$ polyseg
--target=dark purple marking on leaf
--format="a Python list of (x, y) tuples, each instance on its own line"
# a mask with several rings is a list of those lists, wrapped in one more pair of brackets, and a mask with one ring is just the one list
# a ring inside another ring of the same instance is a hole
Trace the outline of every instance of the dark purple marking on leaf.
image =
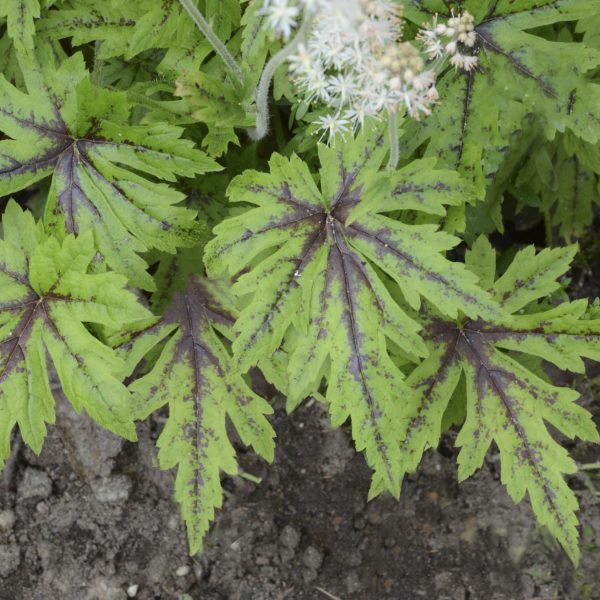
[[(204, 414), (203, 399), (207, 385), (205, 373), (207, 368), (216, 369), (222, 379), (226, 378), (224, 370), (219, 359), (203, 336), (215, 323), (230, 325), (234, 322), (234, 318), (222, 305), (203, 280), (195, 275), (190, 277), (186, 291), (176, 294), (171, 304), (167, 309), (162, 320), (162, 324), (177, 324), (179, 331), (175, 349), (167, 370), (167, 377), (171, 376), (174, 366), (183, 361), (191, 363), (194, 375), (193, 387), (189, 399), (193, 402), (194, 412), (194, 422), (185, 424), (184, 435), (192, 443), (194, 456), (190, 460), (196, 464), (205, 464), (206, 450), (210, 439), (215, 437), (215, 431), (204, 426)], [(189, 482), (190, 492), (194, 498), (198, 499), (205, 482), (200, 467), (194, 467), (194, 478)], [(236, 396), (236, 402), (245, 403), (247, 399)]]
[(532, 80), (536, 82), (547, 97), (557, 99), (557, 92), (550, 84), (542, 78), (536, 75), (512, 52), (504, 50), (495, 40), (490, 30), (492, 26), (489, 21), (481, 25), (476, 28), (476, 32), (484, 47), (501, 56), (509, 62), (517, 73), (524, 77)]
[(457, 145), (452, 148), (456, 155), (455, 169), (460, 166), (464, 149), (465, 141), (472, 102), (473, 89), (476, 71), (472, 70), (465, 73), (463, 76), (465, 80), (465, 94), (463, 100), (463, 108), (461, 118), (461, 127), (459, 140)]
[[(457, 352), (458, 340), (458, 336), (450, 337), (450, 339), (444, 340), (445, 349), (441, 359), (440, 368), (432, 375), (423, 381), (416, 389), (419, 390), (423, 389), (421, 396), (422, 400), (419, 405), (415, 416), (411, 418), (405, 427), (406, 434), (400, 445), (401, 452), (410, 451), (410, 443), (415, 434), (420, 431), (425, 422), (425, 417), (421, 416), (430, 409), (434, 401), (433, 393), (436, 387), (442, 383), (448, 376), (451, 368), (454, 367), (459, 357)], [(440, 338), (436, 338), (438, 342), (444, 339), (443, 333)]]
[[(271, 305), (271, 310), (263, 317), (259, 326), (255, 328), (254, 332), (245, 345), (245, 351), (251, 349), (259, 336), (269, 329), (272, 322), (279, 310), (280, 303), (286, 299), (292, 291), (299, 286), (298, 279), (312, 259), (320, 246), (322, 246), (326, 239), (326, 233), (324, 228), (320, 227), (310, 232), (310, 236), (305, 239), (302, 249), (294, 264), (290, 265), (288, 277), (282, 284)], [(324, 222), (326, 220), (325, 213), (322, 213), (320, 221)]]
[[(36, 300), (29, 301), (19, 306), (23, 311), (21, 319), (12, 333), (12, 336), (0, 342), (0, 384), (2, 384), (13, 371), (20, 367), (26, 356), (26, 351), (25, 347), (31, 336), (32, 327), (36, 320), (36, 316), (40, 309), (41, 298)], [(5, 308), (0, 308), (1, 313)]]
[(59, 190), (57, 197), (58, 205), (55, 211), (60, 212), (65, 216), (65, 227), (68, 233), (79, 233), (79, 228), (77, 222), (77, 212), (80, 206), (84, 206), (88, 210), (93, 213), (97, 221), (101, 219), (98, 210), (89, 200), (82, 188), (77, 166), (80, 161), (80, 155), (76, 148), (76, 143), (71, 145), (72, 151), (63, 153), (58, 160), (55, 169), (55, 173), (62, 173), (65, 180), (65, 184), (63, 188)]
[(204, 323), (231, 326), (235, 320), (234, 316), (228, 312), (206, 284), (200, 277), (193, 275), (189, 279), (187, 289), (175, 295), (173, 301), (164, 313), (161, 323), (166, 324), (177, 324), (182, 335), (182, 340), (189, 338), (195, 343), (201, 344), (198, 338), (199, 333), (202, 329)]
[(405, 268), (420, 273), (427, 279), (441, 284), (447, 288), (453, 290), (461, 296), (464, 302), (471, 304), (477, 304), (477, 298), (460, 290), (454, 282), (436, 272), (426, 270), (415, 262), (414, 258), (403, 251), (392, 238), (389, 231), (384, 227), (374, 230), (370, 230), (362, 226), (355, 222), (345, 229), (348, 237), (353, 238), (361, 238), (367, 241), (376, 248), (377, 253), (383, 258), (386, 254), (390, 254), (402, 262)]
[(410, 181), (406, 181), (397, 185), (392, 191), (392, 196), (400, 196), (404, 194), (414, 194), (417, 199), (420, 203), (423, 203), (425, 199), (424, 194), (429, 191), (433, 190), (434, 191), (443, 193), (452, 191), (452, 188), (448, 185), (440, 181), (435, 182), (433, 185), (428, 185), (418, 184)]
[(362, 396), (367, 403), (370, 421), (378, 453), (384, 462), (388, 480), (394, 482), (394, 468), (387, 456), (387, 446), (380, 432), (379, 421), (383, 415), (371, 391), (367, 371), (367, 363), (376, 363), (378, 357), (371, 357), (363, 352), (363, 335), (360, 330), (357, 313), (367, 308), (359, 306), (357, 301), (361, 285), (366, 283), (371, 289), (372, 285), (359, 258), (354, 251), (349, 248), (344, 238), (342, 225), (331, 216), (326, 221), (330, 247), (325, 288), (322, 298), (322, 302), (332, 299), (332, 287), (335, 279), (340, 283), (341, 297), (333, 300), (340, 302), (345, 306), (343, 324), (347, 332), (349, 345), (352, 351), (351, 360), (347, 367), (354, 379), (360, 386), (362, 390)]
[(359, 202), (362, 194), (362, 187), (352, 190), (352, 187), (358, 175), (358, 171), (349, 172), (342, 166), (340, 170), (341, 180), (340, 186), (335, 195), (331, 201), (331, 210), (335, 212), (338, 207), (342, 207), (346, 209), (346, 215), (349, 210)]
[(453, 347), (456, 357), (471, 363), (476, 373), (477, 400), (475, 409), (480, 413), (483, 405), (483, 400), (488, 389), (500, 400), (504, 408), (507, 420), (504, 427), (511, 427), (521, 442), (518, 456), (521, 462), (527, 463), (544, 489), (544, 502), (561, 528), (567, 525), (562, 515), (560, 508), (556, 506), (554, 493), (544, 472), (545, 468), (540, 459), (542, 454), (530, 440), (518, 417), (518, 407), (520, 402), (510, 395), (509, 389), (511, 385), (517, 385), (531, 394), (531, 389), (513, 373), (495, 365), (490, 352), (494, 350), (491, 341), (486, 338), (485, 324), (481, 321), (465, 320), (462, 325), (437, 319), (433, 321), (429, 328), (429, 333), (433, 341)]

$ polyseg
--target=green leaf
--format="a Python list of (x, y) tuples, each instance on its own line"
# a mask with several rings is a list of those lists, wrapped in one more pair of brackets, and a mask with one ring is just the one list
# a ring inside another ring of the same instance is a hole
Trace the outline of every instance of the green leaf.
[(250, 85), (243, 87), (233, 84), (230, 80), (223, 80), (222, 74), (212, 75), (199, 71), (192, 73), (184, 74), (178, 78), (176, 94), (184, 98), (189, 112), (195, 120), (206, 124), (208, 128), (208, 133), (203, 140), (203, 145), (211, 156), (219, 156), (226, 152), (230, 143), (239, 145), (238, 137), (234, 128), (249, 128), (255, 125), (256, 119), (256, 111), (251, 109), (253, 98), (254, 86)]
[[(187, 13), (183, 10), (178, 0), (139, 0), (124, 3), (119, 0), (104, 1), (100, 7), (96, 0), (65, 0), (57, 10), (52, 11), (40, 22), (39, 31), (56, 39), (71, 37), (75, 46), (100, 41), (98, 58), (105, 59), (121, 56), (129, 60), (149, 50), (165, 49), (164, 56), (157, 68), (159, 72), (176, 76), (183, 72), (196, 72), (213, 50), (210, 44), (197, 29)], [(238, 0), (208, 0), (197, 3), (216, 33), (223, 41), (227, 41), (240, 22), (240, 4)]]
[(18, 52), (32, 52), (34, 48), (34, 43), (35, 27), (34, 20), (40, 17), (40, 13), (41, 9), (39, 0), (5, 0), (0, 7), (0, 17), (7, 17), (7, 24), (8, 34), (12, 40)]
[(183, 130), (166, 124), (129, 125), (129, 106), (124, 94), (95, 88), (90, 83), (81, 55), (77, 54), (61, 63), (57, 70), (48, 64), (43, 72), (26, 70), (28, 94), (22, 92), (0, 77), (0, 128), (10, 139), (0, 140), (0, 195), (9, 195), (49, 176), (52, 180), (46, 210), (46, 223), (61, 235), (92, 231), (96, 245), (111, 268), (126, 275), (132, 284), (148, 289), (153, 289), (152, 278), (145, 271), (147, 265), (137, 254), (152, 247), (172, 253), (179, 246), (193, 245), (196, 241), (198, 224), (194, 220), (195, 212), (176, 206), (185, 196), (163, 182), (175, 182), (178, 176), (190, 176), (219, 167), (190, 142), (179, 138)]
[[(327, 397), (334, 426), (351, 417), (354, 438), (375, 472), (372, 494), (387, 489), (397, 496), (400, 482), (397, 470), (397, 417), (409, 392), (389, 354), (388, 340), (413, 357), (424, 355), (424, 345), (418, 334), (419, 326), (393, 298), (386, 286), (391, 279), (397, 283), (408, 305), (417, 310), (423, 296), (449, 316), (493, 314), (497, 307), (462, 265), (448, 261), (441, 253), (454, 247), (458, 240), (430, 225), (409, 225), (381, 213), (411, 208), (440, 215), (444, 205), (459, 202), (467, 189), (454, 173), (433, 169), (431, 161), (417, 161), (396, 174), (378, 170), (387, 151), (381, 134), (366, 129), (357, 140), (349, 140), (340, 148), (319, 147), (321, 164), (319, 188), (308, 168), (298, 157), (272, 156), (268, 174), (248, 170), (233, 180), (228, 191), (232, 202), (255, 205), (215, 227), (216, 238), (206, 247), (205, 262), (210, 273), (235, 275), (242, 271), (232, 290), (248, 302), (236, 323), (237, 337), (233, 345), (234, 358), (242, 371), (273, 354), (284, 340), (289, 355), (289, 409), (318, 389), (324, 373), (328, 381)], [(407, 184), (407, 177), (414, 178), (415, 186)]]
[[(475, 16), (477, 41), (473, 51), (478, 57), (479, 67), (467, 73), (449, 69), (440, 77), (438, 85), (441, 101), (431, 116), (421, 123), (412, 123), (406, 126), (402, 144), (406, 153), (427, 142), (426, 156), (440, 157), (444, 166), (455, 168), (477, 183), (480, 195), (484, 195), (487, 180), (491, 180), (502, 164), (507, 149), (519, 136), (525, 121), (533, 116), (541, 118), (547, 136), (551, 138), (555, 132), (569, 129), (592, 144), (600, 138), (600, 86), (587, 80), (585, 76), (600, 64), (600, 52), (581, 43), (556, 41), (543, 38), (527, 30), (565, 21), (572, 21), (596, 15), (600, 9), (600, 0), (506, 1), (484, 3), (474, 0), (461, 3), (461, 11), (469, 11)], [(435, 11), (449, 17), (447, 3), (412, 0), (406, 6), (407, 17), (417, 23), (429, 20)]]
[(55, 238), (46, 236), (40, 223), (35, 223), (30, 213), (23, 212), (14, 201), (10, 201), (3, 216), (4, 240), (0, 241), (0, 411), (2, 426), (0, 433), (0, 462), (9, 456), (10, 431), (17, 424), (25, 442), (37, 453), (41, 450), (46, 431), (46, 423), (54, 423), (54, 400), (49, 381), (48, 364), (55, 370), (65, 395), (78, 412), (83, 408), (99, 424), (128, 439), (135, 440), (136, 435), (130, 411), (130, 395), (119, 379), (124, 374), (125, 365), (112, 349), (103, 344), (88, 331), (85, 324), (97, 324), (115, 328), (148, 318), (151, 314), (139, 304), (133, 294), (125, 290), (126, 278), (114, 273), (89, 274), (88, 270), (95, 254), (93, 239), (90, 233), (78, 237), (68, 236), (61, 245)]
[(137, 334), (123, 349), (129, 356), (130, 366), (134, 366), (151, 348), (164, 341), (164, 346), (153, 369), (130, 386), (137, 402), (137, 418), (144, 418), (165, 404), (169, 405), (169, 418), (158, 440), (160, 466), (164, 469), (178, 468), (175, 493), (188, 529), (190, 551), (193, 555), (201, 549), (202, 541), (217, 508), (222, 504), (223, 492), (220, 481), (220, 470), (230, 474), (237, 473), (235, 451), (228, 438), (225, 419), (230, 418), (243, 443), (252, 446), (259, 455), (269, 461), (273, 459), (275, 435), (265, 416), (272, 412), (270, 405), (252, 391), (244, 379), (232, 368), (230, 356), (219, 334), (220, 329), (229, 329), (234, 320), (234, 309), (223, 289), (214, 282), (192, 276), (186, 290), (177, 295), (160, 322)]
[(532, 205), (540, 208), (546, 217), (550, 229), (556, 226), (560, 238), (570, 242), (576, 242), (593, 222), (593, 207), (600, 203), (599, 179), (600, 165), (600, 147), (582, 141), (569, 134), (557, 136), (553, 142), (541, 141), (530, 151), (528, 160), (521, 168), (511, 191), (521, 202), (522, 206)]
[[(456, 321), (437, 316), (430, 316), (426, 329), (430, 354), (411, 374), (406, 381), (418, 392), (398, 433), (401, 439), (401, 468), (404, 474), (415, 470), (425, 449), (436, 446), (439, 440), (443, 415), (463, 373), (466, 381), (466, 419), (456, 441), (461, 448), (458, 461), (460, 480), (468, 477), (481, 466), (492, 441), (498, 447), (502, 469), (501, 478), (513, 500), (518, 502), (527, 494), (540, 524), (546, 525), (575, 563), (579, 556), (576, 511), (578, 502), (562, 476), (576, 472), (575, 463), (549, 433), (545, 423), (549, 423), (567, 437), (599, 442), (600, 438), (589, 413), (575, 403), (579, 395), (575, 390), (554, 386), (527, 368), (527, 361), (517, 360), (513, 353), (544, 359), (563, 369), (584, 372), (583, 357), (600, 361), (600, 321), (585, 319), (586, 301), (566, 302), (548, 311), (536, 303), (558, 287), (556, 279), (566, 272), (575, 249), (547, 249), (538, 254), (530, 247), (517, 254), (506, 272), (494, 285), (494, 294), (508, 312), (502, 319), (460, 319)], [(480, 239), (467, 258), (468, 265), (489, 276), (496, 267), (489, 262), (488, 244)], [(486, 266), (483, 272), (481, 254), (486, 254)]]

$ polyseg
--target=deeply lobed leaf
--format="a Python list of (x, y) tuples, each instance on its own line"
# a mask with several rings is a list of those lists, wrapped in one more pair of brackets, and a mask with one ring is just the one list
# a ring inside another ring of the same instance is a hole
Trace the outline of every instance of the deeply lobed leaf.
[[(432, 315), (426, 328), (430, 355), (409, 375), (408, 382), (418, 393), (408, 412), (409, 417), (402, 425), (401, 466), (403, 473), (414, 471), (425, 449), (436, 445), (440, 435), (443, 416), (462, 376), (466, 382), (466, 419), (457, 438), (461, 451), (459, 455), (459, 477), (463, 480), (480, 467), (492, 442), (496, 444), (500, 453), (502, 480), (512, 498), (518, 502), (527, 493), (539, 522), (548, 527), (575, 562), (579, 556), (575, 495), (564, 480), (563, 475), (576, 472), (576, 464), (552, 437), (545, 426), (547, 422), (568, 437), (600, 443), (600, 438), (589, 413), (575, 403), (579, 395), (575, 390), (553, 386), (523, 365), (513, 353), (531, 355), (554, 363), (557, 367), (577, 372), (585, 370), (581, 357), (600, 360), (600, 321), (585, 319), (586, 301), (567, 302), (548, 310), (537, 308), (537, 302), (558, 286), (556, 279), (565, 272), (573, 255), (573, 249), (545, 250), (537, 255), (531, 247), (518, 253), (504, 275), (494, 283), (495, 259), (492, 248), (484, 238), (480, 238), (467, 258), (467, 264), (489, 283), (495, 296), (508, 312), (502, 319), (462, 319), (454, 321)], [(519, 313), (526, 307), (526, 314)]]
[(232, 289), (238, 296), (251, 298), (237, 320), (233, 356), (242, 371), (269, 356), (285, 341), (289, 356), (288, 407), (317, 391), (324, 374), (328, 382), (327, 396), (333, 423), (339, 425), (350, 416), (357, 448), (366, 451), (367, 460), (375, 471), (372, 494), (386, 489), (398, 496), (400, 481), (397, 468), (398, 442), (395, 426), (405, 398), (411, 394), (388, 352), (391, 341), (412, 357), (422, 356), (425, 348), (418, 334), (419, 326), (393, 298), (386, 285), (390, 279), (396, 282), (409, 305), (417, 310), (423, 296), (447, 315), (456, 316), (459, 311), (475, 316), (498, 310), (488, 296), (476, 285), (476, 277), (441, 255), (458, 241), (431, 225), (411, 225), (383, 216), (384, 212), (403, 208), (443, 214), (445, 204), (453, 204), (471, 193), (455, 173), (433, 169), (431, 161), (420, 161), (393, 175), (378, 171), (386, 150), (378, 130), (365, 131), (358, 140), (339, 149), (320, 148), (320, 189), (305, 164), (297, 157), (272, 156), (269, 173), (247, 171), (232, 182), (228, 191), (232, 201), (248, 203), (255, 206), (215, 227), (216, 237), (206, 248), (206, 263), (211, 274), (243, 272)]
[(235, 451), (229, 440), (226, 429), (226, 418), (230, 419), (243, 442), (252, 446), (260, 456), (271, 462), (274, 452), (273, 431), (265, 416), (273, 411), (268, 403), (253, 392), (240, 374), (232, 368), (230, 356), (219, 334), (220, 329), (230, 327), (234, 320), (232, 304), (221, 287), (197, 276), (191, 276), (186, 290), (178, 293), (160, 321), (137, 333), (121, 349), (132, 367), (157, 344), (165, 342), (156, 363), (150, 371), (130, 385), (136, 400), (136, 417), (143, 418), (167, 403), (169, 407), (169, 418), (158, 440), (160, 465), (164, 470), (177, 466), (177, 474), (175, 494), (187, 525), (190, 551), (193, 555), (201, 549), (202, 541), (217, 508), (222, 505), (223, 493), (220, 481), (220, 470), (230, 474), (237, 473)]
[(218, 166), (190, 142), (180, 138), (182, 130), (166, 124), (132, 125), (128, 123), (129, 107), (125, 95), (92, 87), (81, 55), (74, 55), (55, 68), (48, 63), (42, 72), (29, 66), (26, 70), (28, 94), (19, 90), (0, 77), (0, 128), (10, 139), (0, 140), (0, 195), (9, 195), (51, 175), (52, 180), (46, 208), (45, 222), (60, 235), (91, 231), (96, 245), (110, 267), (126, 275), (132, 284), (148, 289), (153, 289), (153, 282), (139, 253), (153, 247), (172, 253), (179, 246), (192, 245), (196, 242), (198, 225), (194, 220), (195, 212), (176, 206), (185, 196), (162, 182), (174, 182), (178, 176), (192, 177), (197, 173), (215, 170)]
[(0, 423), (0, 462), (10, 455), (10, 432), (16, 424), (25, 442), (37, 453), (41, 450), (47, 424), (54, 422), (54, 398), (50, 387), (49, 364), (55, 372), (65, 395), (78, 412), (84, 407), (89, 415), (101, 425), (128, 439), (136, 439), (130, 407), (130, 395), (121, 381), (126, 366), (112, 349), (94, 337), (85, 324), (98, 324), (115, 329), (148, 318), (151, 314), (139, 304), (132, 293), (124, 289), (126, 281), (123, 276), (113, 273), (88, 273), (95, 251), (91, 232), (78, 237), (68, 236), (61, 244), (54, 237), (47, 237), (40, 223), (35, 223), (31, 214), (22, 211), (16, 203), (11, 200), (3, 216), (4, 240), (0, 241)]

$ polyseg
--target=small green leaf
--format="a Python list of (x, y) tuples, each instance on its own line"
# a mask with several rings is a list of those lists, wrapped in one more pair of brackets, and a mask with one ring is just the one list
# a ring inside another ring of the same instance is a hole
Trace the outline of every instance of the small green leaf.
[(172, 253), (177, 247), (196, 244), (198, 224), (194, 220), (195, 212), (176, 206), (185, 196), (161, 181), (174, 182), (178, 176), (192, 177), (196, 174), (217, 169), (217, 165), (190, 142), (180, 138), (182, 130), (166, 124), (132, 125), (128, 123), (130, 109), (124, 94), (94, 88), (90, 83), (81, 55), (77, 54), (55, 67), (47, 65), (43, 71), (27, 71), (28, 94), (23, 93), (0, 77), (0, 128), (10, 139), (0, 140), (0, 196), (11, 194), (47, 177), (52, 177), (45, 218), (48, 225), (60, 235), (92, 231), (97, 247), (111, 268), (126, 275), (131, 283), (150, 290), (154, 284), (146, 269), (147, 265), (138, 254), (152, 247)]
[[(466, 381), (466, 419), (457, 438), (461, 451), (459, 455), (459, 476), (462, 480), (474, 473), (482, 464), (492, 441), (499, 448), (502, 480), (512, 498), (518, 503), (527, 492), (534, 512), (540, 523), (547, 526), (575, 563), (579, 556), (576, 511), (578, 502), (562, 476), (576, 471), (575, 463), (549, 433), (545, 423), (549, 423), (567, 437), (600, 443), (600, 438), (589, 413), (575, 403), (579, 395), (575, 390), (554, 386), (526, 366), (529, 361), (516, 359), (509, 351), (550, 361), (560, 368), (583, 373), (583, 357), (600, 360), (600, 321), (585, 319), (587, 301), (566, 302), (547, 311), (536, 304), (558, 286), (555, 280), (565, 272), (573, 255), (573, 248), (546, 250), (536, 254), (532, 247), (517, 254), (506, 272), (495, 284), (494, 292), (508, 313), (503, 318), (450, 320), (431, 315), (425, 329), (431, 354), (411, 373), (407, 381), (417, 392), (417, 398), (409, 403), (408, 416), (399, 431), (401, 456), (400, 467), (403, 473), (415, 471), (424, 450), (438, 443), (444, 413), (463, 373)], [(487, 254), (485, 274), (495, 270), (487, 244), (480, 238), (467, 264), (482, 265), (473, 256)], [(525, 307), (526, 314), (510, 315)]]
[(40, 17), (41, 9), (39, 0), (4, 0), (0, 9), (0, 17), (7, 17), (7, 22), (8, 34), (12, 40), (18, 52), (32, 52), (34, 48), (34, 43), (35, 27), (34, 20)]
[(143, 419), (166, 403), (169, 407), (169, 418), (158, 441), (160, 465), (163, 469), (178, 467), (175, 493), (187, 525), (190, 551), (193, 555), (201, 549), (202, 541), (217, 508), (222, 504), (223, 492), (220, 481), (220, 470), (230, 474), (237, 474), (235, 451), (228, 438), (225, 419), (230, 418), (243, 443), (252, 446), (259, 455), (269, 461), (273, 460), (275, 434), (264, 415), (272, 413), (270, 405), (252, 391), (242, 376), (232, 369), (230, 356), (218, 332), (231, 326), (234, 320), (234, 309), (224, 290), (216, 284), (193, 275), (186, 290), (178, 294), (159, 322), (134, 335), (120, 350), (129, 355), (129, 364), (133, 367), (151, 348), (164, 341), (164, 346), (153, 369), (130, 386), (136, 400), (136, 416)]
[(11, 430), (17, 424), (25, 442), (37, 453), (41, 450), (47, 423), (54, 423), (54, 399), (49, 382), (48, 363), (55, 370), (65, 395), (78, 412), (83, 408), (101, 425), (130, 440), (134, 440), (136, 435), (130, 411), (130, 395), (119, 379), (124, 374), (125, 365), (112, 349), (103, 344), (88, 331), (85, 324), (98, 324), (115, 329), (150, 317), (150, 313), (139, 304), (133, 294), (125, 290), (125, 277), (112, 273), (89, 274), (88, 269), (96, 252), (91, 233), (77, 237), (67, 236), (61, 245), (55, 238), (46, 236), (40, 223), (35, 223), (30, 213), (23, 212), (14, 201), (10, 201), (3, 217), (4, 240), (0, 242), (0, 412), (3, 424), (0, 433), (0, 462), (7, 458)]

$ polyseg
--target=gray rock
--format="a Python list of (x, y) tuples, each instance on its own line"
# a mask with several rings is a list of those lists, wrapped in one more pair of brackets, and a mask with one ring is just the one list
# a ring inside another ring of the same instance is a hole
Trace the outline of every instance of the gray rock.
[(346, 589), (349, 594), (355, 593), (360, 591), (362, 586), (361, 585), (360, 580), (356, 572), (351, 572), (345, 579), (345, 583)]
[(355, 455), (355, 451), (350, 442), (349, 438), (341, 428), (328, 432), (324, 449), (323, 450), (323, 457), (321, 465), (321, 471), (324, 476), (329, 478), (334, 477), (344, 472), (347, 465)]
[(317, 571), (321, 567), (323, 560), (323, 554), (317, 549), (313, 546), (309, 546), (304, 552), (302, 556), (302, 561), (305, 566), (310, 569)]
[(5, 532), (10, 532), (13, 528), (16, 520), (15, 513), (11, 510), (4, 510), (0, 512), (0, 531)]
[(21, 561), (20, 550), (18, 544), (2, 544), (0, 547), (0, 577), (6, 578), (15, 571), (19, 566)]
[(18, 487), (18, 500), (24, 500), (34, 498), (46, 499), (52, 494), (52, 482), (49, 476), (44, 471), (28, 467), (25, 471), (23, 478)]
[(295, 529), (290, 525), (286, 525), (282, 531), (279, 538), (280, 543), (285, 547), (294, 550), (296, 549), (300, 542), (301, 534)]
[(118, 504), (125, 503), (128, 499), (131, 493), (132, 483), (128, 477), (121, 475), (117, 475), (90, 482), (95, 496), (98, 501), (102, 502)]
[(85, 412), (77, 413), (68, 402), (64, 401), (57, 402), (57, 426), (61, 433), (61, 437), (67, 450), (67, 455), (71, 464), (81, 477), (88, 480), (98, 477), (105, 477), (109, 476), (114, 466), (114, 459), (121, 451), (123, 444), (122, 439), (93, 422)]

